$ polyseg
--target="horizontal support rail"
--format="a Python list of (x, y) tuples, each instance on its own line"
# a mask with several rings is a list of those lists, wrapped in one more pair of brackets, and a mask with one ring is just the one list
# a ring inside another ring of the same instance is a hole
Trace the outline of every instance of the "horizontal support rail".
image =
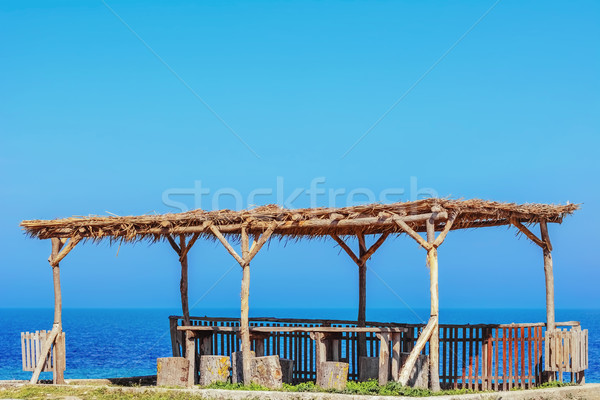
[[(356, 325), (358, 321), (348, 320), (316, 319), (296, 318), (255, 317), (251, 317), (248, 322), (263, 322), (286, 323), (305, 323), (316, 324), (314, 323), (327, 324)], [(448, 328), (455, 327), (490, 328), (529, 327), (545, 327), (547, 323), (541, 322), (535, 323), (519, 323), (497, 324), (439, 324), (439, 328), (448, 327)], [(418, 323), (416, 324), (404, 323), (367, 321), (366, 326), (389, 327), (401, 327), (405, 328), (418, 327), (423, 327), (427, 324)], [(224, 322), (239, 321), (239, 318), (215, 317), (190, 317), (191, 320), (196, 320), (220, 322)], [(556, 322), (556, 326), (568, 327), (569, 326), (575, 327), (582, 324), (578, 321), (567, 321), (563, 322)], [(172, 320), (182, 319), (182, 316), (168, 316)]]
[[(262, 327), (249, 327), (250, 332), (291, 332), (302, 332), (339, 333), (347, 332), (352, 333), (400, 333), (407, 332), (409, 328), (393, 327), (324, 327), (320, 326), (310, 327), (306, 327), (296, 326), (292, 327), (280, 326), (266, 326)], [(225, 332), (237, 332), (241, 329), (239, 327), (223, 326), (199, 326), (178, 326), (177, 331), (202, 331)]]

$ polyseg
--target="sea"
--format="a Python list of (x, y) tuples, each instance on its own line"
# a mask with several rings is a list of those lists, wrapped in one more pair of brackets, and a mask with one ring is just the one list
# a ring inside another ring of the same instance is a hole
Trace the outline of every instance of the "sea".
[[(168, 316), (182, 314), (179, 309), (63, 309), (63, 329), (66, 334), (67, 368), (65, 372), (65, 378), (107, 378), (156, 375), (156, 358), (171, 356), (171, 349)], [(21, 345), (21, 332), (52, 329), (53, 309), (0, 309), (0, 380), (29, 379), (32, 373), (22, 371)], [(454, 324), (543, 322), (545, 318), (545, 309), (440, 309), (440, 323)], [(600, 382), (600, 309), (557, 309), (556, 321), (580, 321), (583, 329), (589, 329), (589, 368), (586, 372), (586, 382)], [(352, 320), (356, 318), (356, 309), (274, 309), (251, 309), (250, 317), (307, 318)], [(429, 309), (368, 309), (367, 316), (368, 321), (418, 323), (427, 322)], [(239, 309), (202, 309), (191, 311), (192, 316), (227, 317), (239, 317)], [(41, 374), (41, 379), (51, 379), (51, 372)]]

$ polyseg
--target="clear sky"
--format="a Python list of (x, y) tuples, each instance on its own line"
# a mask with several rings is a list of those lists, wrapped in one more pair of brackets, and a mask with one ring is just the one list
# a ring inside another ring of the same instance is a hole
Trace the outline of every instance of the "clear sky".
[[(119, 215), (172, 212), (174, 200), (188, 207), (236, 207), (236, 192), (243, 207), (285, 201), (295, 207), (331, 205), (330, 193), (337, 193), (335, 205), (372, 200), (408, 200), (431, 193), (456, 198), (480, 198), (514, 202), (583, 203), (580, 211), (549, 231), (554, 245), (557, 308), (600, 307), (600, 276), (597, 253), (600, 200), (598, 150), (600, 143), (600, 6), (599, 2), (443, 1), (436, 2), (368, 1), (173, 2), (108, 0), (104, 1), (1, 1), (0, 6), (0, 307), (51, 307), (53, 301), (48, 242), (25, 238), (18, 225), (21, 220), (112, 213)], [(541, 250), (508, 227), (452, 232), (439, 250), (441, 307), (544, 307), (544, 276)], [(114, 246), (87, 244), (77, 247), (61, 264), (64, 307), (178, 307), (179, 263), (167, 243)], [(330, 240), (272, 243), (252, 264), (251, 307), (355, 307), (357, 303), (357, 266)], [(407, 237), (390, 238), (372, 258), (368, 275), (368, 307), (429, 307), (429, 293), (424, 251)], [(190, 302), (196, 315), (206, 308), (239, 306), (241, 270), (219, 243), (198, 242), (190, 254)], [(310, 200), (311, 181), (318, 190)]]

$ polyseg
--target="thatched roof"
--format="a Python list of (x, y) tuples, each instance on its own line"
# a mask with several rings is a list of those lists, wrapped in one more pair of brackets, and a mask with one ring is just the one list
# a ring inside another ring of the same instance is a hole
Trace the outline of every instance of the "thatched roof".
[(163, 240), (169, 235), (200, 233), (203, 237), (215, 238), (209, 226), (213, 225), (226, 235), (240, 235), (243, 225), (250, 234), (258, 234), (275, 224), (273, 235), (280, 237), (317, 237), (335, 234), (340, 236), (356, 234), (403, 233), (402, 229), (394, 222), (394, 218), (401, 218), (416, 231), (426, 231), (426, 222), (433, 214), (437, 230), (442, 230), (449, 215), (457, 214), (452, 229), (460, 229), (492, 226), (509, 225), (513, 219), (527, 225), (544, 220), (548, 222), (561, 223), (564, 216), (571, 214), (580, 207), (575, 204), (562, 205), (505, 203), (475, 199), (469, 200), (435, 199), (389, 204), (373, 204), (339, 208), (284, 209), (274, 204), (241, 211), (223, 210), (213, 211), (195, 210), (187, 212), (156, 215), (126, 216), (99, 216), (77, 217), (49, 220), (25, 220), (20, 224), (28, 235), (42, 239), (79, 236), (84, 239), (120, 241)]

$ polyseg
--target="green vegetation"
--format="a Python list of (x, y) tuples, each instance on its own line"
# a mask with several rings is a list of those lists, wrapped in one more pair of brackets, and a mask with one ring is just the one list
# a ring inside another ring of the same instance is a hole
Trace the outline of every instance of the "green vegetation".
[[(0, 399), (5, 398), (44, 400), (51, 400), (68, 398), (72, 400), (82, 399), (99, 400), (183, 400), (192, 398), (198, 400), (202, 399), (201, 393), (195, 394), (188, 391), (172, 390), (155, 390), (151, 387), (136, 387), (135, 389), (118, 386), (100, 386), (75, 387), (44, 385), (28, 386), (14, 387), (8, 386), (0, 387)], [(395, 382), (391, 382), (383, 386), (378, 385), (377, 381), (373, 380), (366, 382), (359, 382), (349, 381), (345, 390), (341, 391), (323, 389), (310, 382), (293, 385), (284, 384), (281, 391), (288, 392), (321, 392), (363, 395), (401, 396), (421, 397), (443, 395), (458, 395), (476, 392), (464, 389), (454, 390), (445, 390), (434, 393), (429, 390), (405, 387)], [(256, 384), (249, 385), (225, 383), (216, 383), (204, 388), (215, 389), (261, 391), (269, 389)], [(543, 384), (538, 388), (556, 388), (574, 385), (570, 383), (551, 382)]]
[[(577, 384), (568, 382), (564, 382), (554, 381), (552, 382), (548, 382), (544, 383), (537, 387), (531, 389), (557, 388), (562, 387), (573, 386), (577, 386)], [(517, 388), (513, 388), (512, 390), (518, 390)]]
[[(395, 396), (404, 396), (421, 397), (441, 395), (450, 395), (474, 393), (474, 391), (465, 389), (453, 390), (445, 390), (434, 393), (427, 389), (420, 389), (403, 386), (395, 382), (391, 382), (381, 387), (376, 380), (371, 380), (366, 382), (359, 382), (349, 381), (345, 389), (341, 391), (337, 390), (330, 390), (322, 389), (313, 382), (307, 382), (294, 385), (284, 384), (281, 391), (290, 392), (322, 392), (347, 394), (370, 395)], [(254, 384), (246, 386), (242, 384), (220, 383), (216, 383), (205, 387), (213, 389), (240, 390), (270, 390), (270, 389)]]
[(69, 398), (71, 400), (81, 399), (98, 400), (183, 400), (193, 398), (200, 400), (202, 396), (178, 391), (159, 391), (147, 390), (133, 391), (129, 389), (89, 386), (89, 388), (76, 387), (72, 388), (61, 386), (59, 387), (55, 386), (26, 386), (18, 388), (0, 388), (0, 398), (28, 399), (39, 400), (49, 400)]

